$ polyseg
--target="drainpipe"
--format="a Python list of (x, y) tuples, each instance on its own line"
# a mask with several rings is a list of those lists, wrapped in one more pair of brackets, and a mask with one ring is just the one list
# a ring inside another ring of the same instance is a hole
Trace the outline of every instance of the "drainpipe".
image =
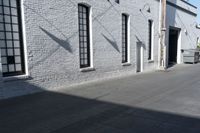
[(161, 70), (165, 70), (166, 68), (165, 52), (165, 46), (166, 30), (166, 0), (160, 0), (160, 56), (159, 63), (159, 67)]

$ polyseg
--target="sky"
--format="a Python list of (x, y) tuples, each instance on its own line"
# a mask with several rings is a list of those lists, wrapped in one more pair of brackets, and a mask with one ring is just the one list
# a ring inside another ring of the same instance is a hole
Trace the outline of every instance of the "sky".
[(190, 3), (194, 5), (198, 8), (198, 17), (197, 20), (199, 24), (200, 22), (200, 0), (189, 0)]

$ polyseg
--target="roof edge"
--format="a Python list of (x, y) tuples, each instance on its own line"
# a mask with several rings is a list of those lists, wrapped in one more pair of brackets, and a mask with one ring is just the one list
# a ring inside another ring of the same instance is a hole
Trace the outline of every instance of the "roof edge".
[(180, 0), (183, 2), (191, 6), (192, 6), (192, 7), (197, 9), (198, 8), (194, 5), (184, 0)]

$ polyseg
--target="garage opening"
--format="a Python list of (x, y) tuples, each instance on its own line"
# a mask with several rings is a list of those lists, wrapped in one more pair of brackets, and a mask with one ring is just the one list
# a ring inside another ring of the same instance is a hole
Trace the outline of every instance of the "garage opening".
[(177, 29), (170, 29), (169, 34), (169, 50), (168, 61), (168, 65), (169, 67), (174, 65), (177, 64), (177, 53), (178, 49), (176, 48), (178, 48), (178, 44), (179, 30)]

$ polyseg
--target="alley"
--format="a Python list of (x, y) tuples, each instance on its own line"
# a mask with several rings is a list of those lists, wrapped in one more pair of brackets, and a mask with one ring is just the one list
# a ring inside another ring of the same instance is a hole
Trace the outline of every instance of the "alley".
[(44, 92), (0, 101), (0, 133), (199, 133), (200, 131), (200, 64), (189, 65), (179, 65), (166, 71), (161, 71), (151, 72), (143, 74), (131, 75), (124, 77), (106, 80), (78, 86), (71, 88), (64, 89), (58, 92)]

